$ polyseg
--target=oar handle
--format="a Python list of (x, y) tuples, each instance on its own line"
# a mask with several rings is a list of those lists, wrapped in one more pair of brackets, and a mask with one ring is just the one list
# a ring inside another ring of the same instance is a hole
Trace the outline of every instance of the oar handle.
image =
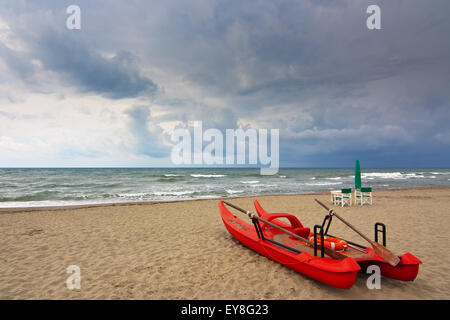
[(340, 220), (354, 231), (357, 233), (367, 241), (370, 243), (372, 243), (372, 241), (359, 231), (352, 226), (351, 224), (346, 221), (341, 217), (333, 210), (328, 208), (327, 206), (317, 199), (314, 200), (327, 210), (330, 214), (335, 216), (340, 219)]
[(308, 240), (303, 238), (279, 226), (256, 215), (239, 207), (232, 204), (226, 201), (222, 202), (226, 204), (233, 208), (246, 214), (252, 219), (256, 219), (286, 233), (300, 240), (304, 241), (309, 244), (313, 244)]
[(254, 214), (249, 211), (247, 211), (226, 201), (223, 200), (222, 202), (233, 208), (246, 214), (251, 218), (255, 217), (254, 216)]
[[(310, 241), (277, 225), (258, 216), (254, 214), (249, 211), (243, 209), (228, 202), (223, 200), (222, 202), (237, 210), (242, 212), (246, 214), (252, 219), (256, 219), (261, 221), (297, 239), (301, 240), (309, 245), (314, 246), (313, 242)], [(347, 258), (347, 256), (326, 247), (324, 247), (324, 252), (331, 257), (335, 259), (343, 259)]]

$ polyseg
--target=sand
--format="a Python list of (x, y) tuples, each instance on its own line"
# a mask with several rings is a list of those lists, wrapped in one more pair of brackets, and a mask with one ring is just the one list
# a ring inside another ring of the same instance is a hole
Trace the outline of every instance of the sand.
[[(51, 208), (29, 211), (5, 209), (0, 210), (0, 299), (450, 299), (450, 252), (448, 246), (450, 242), (450, 188), (424, 188), (417, 189), (375, 192), (373, 206), (335, 207), (341, 215), (372, 238), (374, 222), (381, 221), (387, 225), (387, 247), (398, 254), (411, 252), (423, 261), (418, 277), (414, 282), (402, 282), (382, 277), (380, 290), (369, 290), (366, 285), (368, 275), (360, 273), (354, 286), (348, 290), (336, 289), (310, 279), (256, 253), (233, 240), (222, 223), (217, 206), (219, 200), (208, 200), (150, 204), (136, 204), (74, 208)], [(258, 200), (268, 211), (293, 213), (307, 226), (321, 223), (325, 211), (313, 201), (314, 196), (331, 206), (329, 193), (316, 195), (259, 196)], [(70, 276), (65, 270), (71, 265), (79, 266), (81, 273), (81, 289), (68, 290), (65, 280)], [(365, 242), (335, 218), (330, 232), (360, 243)], [(253, 198), (236, 198), (229, 201), (253, 211)]]

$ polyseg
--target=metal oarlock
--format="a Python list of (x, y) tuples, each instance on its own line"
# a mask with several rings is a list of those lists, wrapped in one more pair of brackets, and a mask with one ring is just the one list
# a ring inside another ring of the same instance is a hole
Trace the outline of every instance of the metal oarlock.
[(317, 232), (318, 228), (320, 230), (320, 234), (321, 244), (320, 243), (321, 249), (321, 257), (324, 258), (324, 234), (322, 226), (318, 225), (315, 225), (314, 228), (314, 256), (317, 256)]
[[(328, 231), (330, 227), (332, 221), (332, 217), (334, 217), (330, 214), (329, 214), (325, 216), (321, 227), (322, 227), (323, 230), (324, 228), (324, 235), (328, 235)], [(325, 229), (325, 225), (328, 220), (328, 223)]]
[(259, 221), (256, 219), (252, 219), (252, 223), (253, 223), (257, 233), (258, 238), (260, 239), (264, 238), (263, 237), (260, 225), (259, 226)]
[[(378, 233), (381, 232), (383, 237), (383, 246), (386, 246), (386, 228), (385, 224), (381, 223), (382, 222), (378, 222), (376, 223), (375, 224), (375, 242), (378, 242)], [(380, 226), (381, 228), (381, 229), (379, 228)]]
[[(329, 211), (329, 214), (325, 215), (324, 219), (321, 226), (324, 231), (324, 235), (336, 238), (336, 236), (334, 236), (328, 233), (330, 228), (334, 213), (334, 212), (331, 208)], [(342, 238), (341, 239), (352, 245), (355, 249), (360, 250), (365, 253), (367, 253), (360, 249), (366, 249), (367, 247), (350, 241)], [(327, 222), (328, 220), (328, 224)]]

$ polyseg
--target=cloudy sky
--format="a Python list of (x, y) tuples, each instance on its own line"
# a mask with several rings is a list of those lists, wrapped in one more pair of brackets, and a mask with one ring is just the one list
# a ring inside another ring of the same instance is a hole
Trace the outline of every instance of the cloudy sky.
[[(360, 159), (363, 167), (450, 167), (450, 2), (434, 0), (370, 0), (236, 1), (232, 0), (148, 1), (87, 1), (0, 0), (0, 167), (171, 166), (172, 130), (201, 119), (204, 129), (280, 128), (280, 161), (282, 166), (321, 167), (352, 167), (355, 159)], [(66, 27), (67, 7), (73, 3), (81, 7), (81, 30), (70, 30)], [(381, 30), (370, 30), (366, 27), (367, 7), (373, 3), (381, 7)]]

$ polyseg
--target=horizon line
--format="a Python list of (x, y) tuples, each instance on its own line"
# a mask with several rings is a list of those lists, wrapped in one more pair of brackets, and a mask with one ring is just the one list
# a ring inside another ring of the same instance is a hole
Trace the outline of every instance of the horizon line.
[[(0, 169), (260, 169), (265, 167), (156, 167), (134, 166), (127, 166), (95, 167), (97, 166), (89, 167), (90, 166), (82, 167), (84, 166), (76, 167), (64, 166), (60, 167), (48, 166), (49, 167), (44, 166), (40, 167), (0, 167)], [(390, 167), (365, 167), (365, 169), (450, 169), (450, 167), (409, 167), (407, 166), (403, 167), (395, 166)], [(295, 166), (291, 166), (281, 167), (281, 166), (277, 169), (352, 169), (355, 167), (319, 167)]]

